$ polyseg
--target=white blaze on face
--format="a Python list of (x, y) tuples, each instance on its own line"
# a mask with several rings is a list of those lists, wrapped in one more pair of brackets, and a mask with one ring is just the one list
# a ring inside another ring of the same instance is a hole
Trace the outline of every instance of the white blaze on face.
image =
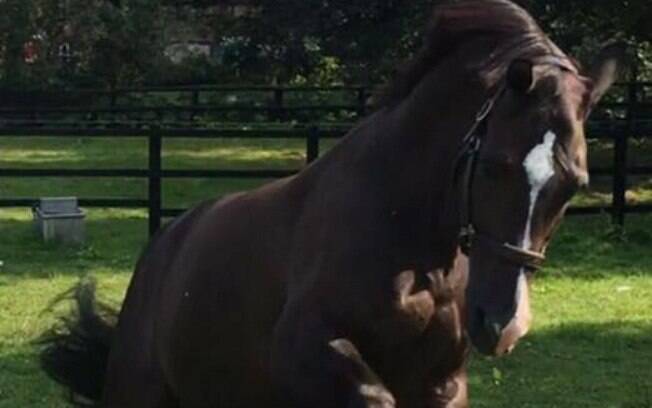
[(528, 282), (524, 272), (519, 274), (516, 291), (516, 301), (517, 308), (514, 316), (507, 326), (503, 330), (499, 341), (496, 347), (496, 355), (502, 355), (510, 352), (518, 340), (528, 332), (531, 321)]
[(532, 244), (531, 231), (531, 224), (534, 211), (539, 194), (543, 188), (554, 175), (554, 153), (553, 149), (557, 136), (551, 130), (545, 134), (543, 143), (536, 146), (531, 150), (524, 160), (523, 165), (526, 172), (530, 189), (530, 198), (529, 209), (522, 243), (521, 245), (523, 249), (531, 249)]
[[(533, 215), (540, 192), (554, 175), (554, 153), (553, 149), (557, 135), (549, 130), (544, 136), (543, 142), (532, 149), (524, 160), (523, 164), (530, 187), (530, 198), (528, 216), (521, 244), (522, 248), (527, 250), (532, 249), (532, 241), (531, 232)], [(496, 354), (501, 355), (509, 352), (519, 339), (528, 332), (531, 320), (528, 283), (524, 270), (521, 269), (516, 288), (515, 301), (517, 306), (515, 315), (502, 332), (501, 338), (496, 348)]]

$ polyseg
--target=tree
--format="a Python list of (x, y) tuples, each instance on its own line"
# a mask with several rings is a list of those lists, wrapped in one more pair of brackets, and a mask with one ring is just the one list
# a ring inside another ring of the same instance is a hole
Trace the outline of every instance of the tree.
[(24, 44), (29, 40), (31, 32), (29, 17), (31, 9), (29, 2), (25, 2), (20, 0), (9, 0), (0, 4), (0, 23), (2, 35), (0, 37), (3, 52), (2, 59), (3, 68), (2, 73), (2, 78), (14, 78), (18, 83), (23, 82), (23, 75), (25, 67), (23, 56)]
[[(297, 76), (309, 77), (320, 68), (320, 63), (325, 58), (333, 58), (341, 68), (341, 80), (351, 82), (376, 82), (389, 74), (398, 61), (407, 57), (418, 48), (421, 33), (430, 16), (435, 0), (250, 0), (246, 2), (252, 12), (244, 17), (218, 16), (213, 22), (216, 38), (246, 38), (241, 43), (244, 50), (239, 56), (260, 60), (257, 64), (245, 58), (235, 61), (246, 75), (256, 75), (256, 69), (263, 69), (270, 77), (286, 83)], [(595, 0), (588, 8), (585, 0), (516, 0), (529, 10), (557, 43), (582, 59), (595, 55), (596, 49), (608, 40), (619, 39), (629, 41), (637, 51), (642, 62), (650, 60), (652, 33), (648, 22), (652, 20), (652, 8), (647, 0)], [(195, 2), (197, 7), (205, 7), (202, 2)]]
[[(202, 0), (6, 0), (0, 3), (0, 79), (5, 85), (40, 87), (90, 85), (115, 87), (150, 81), (164, 81), (182, 71), (187, 81), (220, 77), (222, 81), (258, 83), (378, 83), (390, 74), (397, 64), (418, 49), (422, 31), (429, 18), (433, 5), (441, 1), (466, 1), (462, 0), (222, 0), (218, 2)], [(646, 75), (652, 79), (652, 30), (648, 24), (652, 19), (652, 7), (648, 6), (649, 0), (593, 0), (588, 8), (586, 0), (515, 0), (529, 10), (558, 44), (582, 60), (594, 55), (597, 48), (608, 39), (620, 39), (631, 43), (643, 68), (648, 67)], [(182, 68), (167, 62), (164, 55), (169, 23), (206, 27), (221, 47), (221, 64), (216, 66), (199, 60), (189, 61)], [(24, 60), (25, 45), (31, 41), (38, 44), (39, 58), (28, 65)], [(70, 45), (70, 59), (62, 58), (60, 51), (62, 44)]]
[[(155, 63), (155, 59), (162, 55), (161, 33), (164, 22), (158, 0), (123, 0), (119, 2), (102, 0), (9, 0), (0, 4), (0, 27), (5, 34), (0, 36), (0, 49), (2, 53), (2, 82), (6, 86), (39, 88), (83, 83), (114, 86), (141, 81)], [(26, 44), (31, 41), (38, 43), (38, 58), (30, 64), (25, 64), (23, 52)]]
[(587, 2), (582, 0), (523, 0), (520, 2), (536, 16), (546, 32), (550, 34), (557, 43), (565, 49), (570, 50), (582, 60), (588, 60), (604, 42), (619, 40), (629, 43), (631, 47), (632, 56), (636, 58), (645, 75), (652, 74), (647, 68), (652, 68), (652, 27), (649, 23), (652, 19), (652, 9), (646, 0), (593, 0), (587, 8)]
[[(385, 71), (392, 65), (391, 61), (405, 54), (405, 50), (412, 48), (431, 8), (432, 0), (333, 0), (329, 1), (315, 0), (253, 0), (248, 2), (252, 12), (245, 16), (236, 17), (225, 15), (213, 22), (216, 38), (238, 37), (248, 39), (246, 46), (255, 49), (250, 55), (266, 61), (263, 65), (271, 68), (270, 76), (283, 83), (298, 75), (309, 76), (312, 71), (318, 68), (324, 57), (332, 58), (341, 63), (343, 80), (368, 82), (376, 73)], [(256, 64), (244, 61), (248, 68), (257, 68)]]

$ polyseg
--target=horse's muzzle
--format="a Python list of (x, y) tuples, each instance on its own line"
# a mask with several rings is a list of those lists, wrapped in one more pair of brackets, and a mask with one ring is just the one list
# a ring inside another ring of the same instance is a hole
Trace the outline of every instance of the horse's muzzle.
[(480, 308), (474, 308), (474, 312), (470, 310), (470, 314), (468, 321), (468, 333), (472, 344), (479, 352), (485, 355), (493, 356), (497, 355), (496, 350), (501, 338), (503, 328), (506, 324), (501, 324), (498, 320), (488, 317)]
[(511, 352), (519, 340), (528, 332), (531, 320), (528, 285), (524, 276), (520, 277), (517, 287), (516, 303), (514, 309), (501, 314), (484, 312), (483, 308), (470, 302), (467, 309), (467, 329), (471, 342), (480, 353), (492, 356), (502, 356)]

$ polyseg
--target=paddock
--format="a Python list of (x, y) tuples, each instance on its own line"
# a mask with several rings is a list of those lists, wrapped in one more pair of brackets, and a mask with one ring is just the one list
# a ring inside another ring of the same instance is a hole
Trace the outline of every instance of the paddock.
[[(596, 209), (597, 214), (568, 217), (550, 250), (550, 260), (533, 284), (534, 330), (509, 358), (497, 360), (474, 356), (470, 372), (471, 394), (476, 407), (566, 407), (644, 407), (652, 403), (652, 383), (648, 375), (652, 359), (652, 254), (648, 248), (652, 239), (652, 214), (628, 214), (623, 231), (612, 223), (611, 213)], [(0, 310), (4, 310), (0, 330), (0, 407), (65, 407), (63, 392), (39, 371), (33, 342), (53, 321), (55, 314), (43, 312), (51, 301), (87, 273), (98, 279), (100, 296), (113, 305), (120, 304), (138, 254), (148, 238), (149, 212), (146, 208), (89, 208), (88, 241), (81, 249), (39, 243), (32, 229), (30, 212), (25, 208), (0, 209), (0, 260)], [(146, 168), (149, 162), (147, 138), (0, 137), (0, 168), (22, 169)], [(193, 170), (218, 169), (238, 171), (260, 170), (293, 171), (307, 162), (305, 139), (258, 138), (174, 139), (162, 143), (163, 168)], [(149, 191), (146, 181), (127, 177), (69, 178), (39, 176), (23, 179), (3, 177), (0, 183), (3, 198), (73, 194), (82, 197), (143, 200)], [(203, 198), (250, 188), (270, 178), (172, 178), (161, 183), (163, 208), (183, 208)], [(610, 207), (611, 177), (594, 177), (592, 189), (576, 199), (575, 206)], [(649, 176), (633, 176), (628, 198), (641, 205), (652, 201), (652, 185)], [(613, 156), (612, 144), (592, 141), (591, 165), (605, 166)], [(647, 139), (631, 141), (630, 159), (642, 164), (652, 156), (652, 145)], [(321, 150), (327, 150), (334, 140), (324, 141)], [(57, 310), (64, 313), (66, 305)]]

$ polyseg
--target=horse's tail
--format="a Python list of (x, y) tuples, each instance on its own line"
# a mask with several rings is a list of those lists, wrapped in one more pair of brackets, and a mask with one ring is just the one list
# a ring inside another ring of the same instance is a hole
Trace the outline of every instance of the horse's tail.
[(91, 404), (98, 403), (102, 395), (110, 348), (115, 329), (117, 313), (106, 306), (97, 302), (95, 296), (95, 281), (91, 279), (83, 279), (74, 287), (56, 298), (50, 307), (63, 300), (73, 299), (76, 307), (71, 315), (60, 318), (59, 323), (42, 335), (38, 342), (42, 347), (40, 355), (40, 365), (47, 375), (70, 390), (73, 401)]

